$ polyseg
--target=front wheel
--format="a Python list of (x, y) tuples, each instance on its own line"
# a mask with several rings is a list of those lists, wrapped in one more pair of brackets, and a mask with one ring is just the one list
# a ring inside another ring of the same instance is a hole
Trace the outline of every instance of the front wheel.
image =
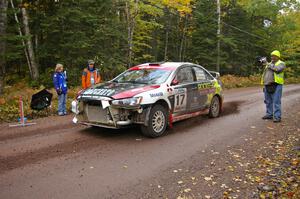
[(145, 136), (154, 138), (157, 137), (162, 136), (166, 131), (167, 123), (168, 119), (167, 121), (168, 116), (166, 108), (161, 105), (157, 104), (158, 105), (155, 105), (151, 108), (149, 116), (148, 124), (147, 126), (145, 125), (141, 126), (141, 128), (142, 132)]
[(221, 106), (220, 105), (220, 101), (219, 97), (215, 96), (214, 96), (211, 102), (211, 104), (209, 110), (209, 117), (214, 118), (218, 117), (220, 114), (220, 110)]

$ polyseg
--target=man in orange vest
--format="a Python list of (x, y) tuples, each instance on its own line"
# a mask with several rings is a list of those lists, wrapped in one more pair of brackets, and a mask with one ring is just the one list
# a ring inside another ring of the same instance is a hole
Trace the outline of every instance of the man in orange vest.
[(96, 69), (95, 68), (95, 62), (92, 60), (88, 60), (88, 67), (83, 70), (82, 79), (82, 88), (85, 89), (86, 89), (98, 83), (100, 83), (101, 79), (101, 77), (98, 70)]

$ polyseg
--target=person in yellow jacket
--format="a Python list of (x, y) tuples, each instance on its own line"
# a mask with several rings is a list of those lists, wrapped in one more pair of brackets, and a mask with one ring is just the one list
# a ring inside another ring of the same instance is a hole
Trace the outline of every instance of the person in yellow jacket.
[(101, 77), (99, 72), (95, 67), (95, 62), (92, 60), (88, 60), (88, 67), (83, 70), (82, 77), (82, 88), (85, 89), (86, 89), (96, 84), (101, 82)]
[(284, 70), (286, 67), (284, 62), (280, 60), (281, 56), (279, 51), (277, 50), (276, 50), (271, 53), (271, 62), (266, 64), (265, 69), (262, 76), (261, 83), (264, 87), (264, 101), (266, 105), (266, 115), (262, 117), (262, 119), (267, 120), (272, 120), (272, 118), (274, 122), (280, 122), (281, 120), (281, 104), (282, 90), (284, 82)]

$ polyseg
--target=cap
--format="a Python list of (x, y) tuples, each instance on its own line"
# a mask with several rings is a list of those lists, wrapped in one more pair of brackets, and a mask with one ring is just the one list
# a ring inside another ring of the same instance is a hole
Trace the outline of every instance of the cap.
[(95, 64), (94, 60), (88, 60), (88, 64)]

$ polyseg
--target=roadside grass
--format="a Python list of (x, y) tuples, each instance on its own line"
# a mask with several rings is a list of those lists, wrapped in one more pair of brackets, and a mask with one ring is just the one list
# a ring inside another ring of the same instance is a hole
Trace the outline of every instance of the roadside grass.
[[(53, 94), (51, 106), (41, 111), (35, 111), (30, 108), (31, 96), (36, 93), (45, 88), (42, 84), (39, 88), (32, 88), (28, 86), (26, 82), (22, 80), (22, 81), (18, 83), (11, 86), (9, 85), (4, 88), (4, 94), (0, 98), (0, 122), (11, 122), (13, 123), (18, 121), (19, 115), (19, 99), (21, 95), (24, 107), (24, 115), (28, 120), (41, 117), (46, 117), (52, 115), (57, 114), (57, 108), (58, 104), (57, 95), (54, 89), (46, 89)], [(70, 108), (71, 101), (75, 98), (77, 93), (81, 89), (78, 87), (75, 88), (70, 88), (68, 92), (67, 108), (69, 112), (71, 107)]]
[[(260, 86), (261, 76), (262, 75), (252, 75), (247, 77), (243, 77), (231, 75), (223, 75), (225, 76), (221, 76), (221, 80), (225, 89), (237, 88), (250, 87), (256, 86)], [(285, 79), (285, 83), (288, 84), (295, 84), (300, 83), (300, 77), (289, 77)]]
[[(6, 86), (4, 90), (4, 95), (0, 96), (0, 122), (16, 122), (19, 117), (19, 97), (22, 96), (24, 105), (24, 111), (26, 118), (30, 119), (49, 116), (57, 113), (57, 95), (54, 89), (48, 89), (53, 95), (51, 107), (47, 108), (46, 110), (38, 111), (31, 110), (30, 105), (31, 100), (31, 96), (44, 88), (43, 84), (38, 88), (33, 88), (29, 87), (25, 80), (20, 80), (17, 84), (11, 85)], [(260, 86), (260, 76), (256, 75), (247, 77), (240, 77), (232, 75), (225, 75), (221, 77), (223, 84), (225, 89), (239, 88), (244, 87)], [(80, 87), (71, 87), (68, 92), (68, 96), (67, 107), (70, 113), (70, 108), (71, 101), (75, 98), (77, 93), (80, 89)], [(300, 83), (300, 78), (291, 77), (286, 79), (286, 84)]]

